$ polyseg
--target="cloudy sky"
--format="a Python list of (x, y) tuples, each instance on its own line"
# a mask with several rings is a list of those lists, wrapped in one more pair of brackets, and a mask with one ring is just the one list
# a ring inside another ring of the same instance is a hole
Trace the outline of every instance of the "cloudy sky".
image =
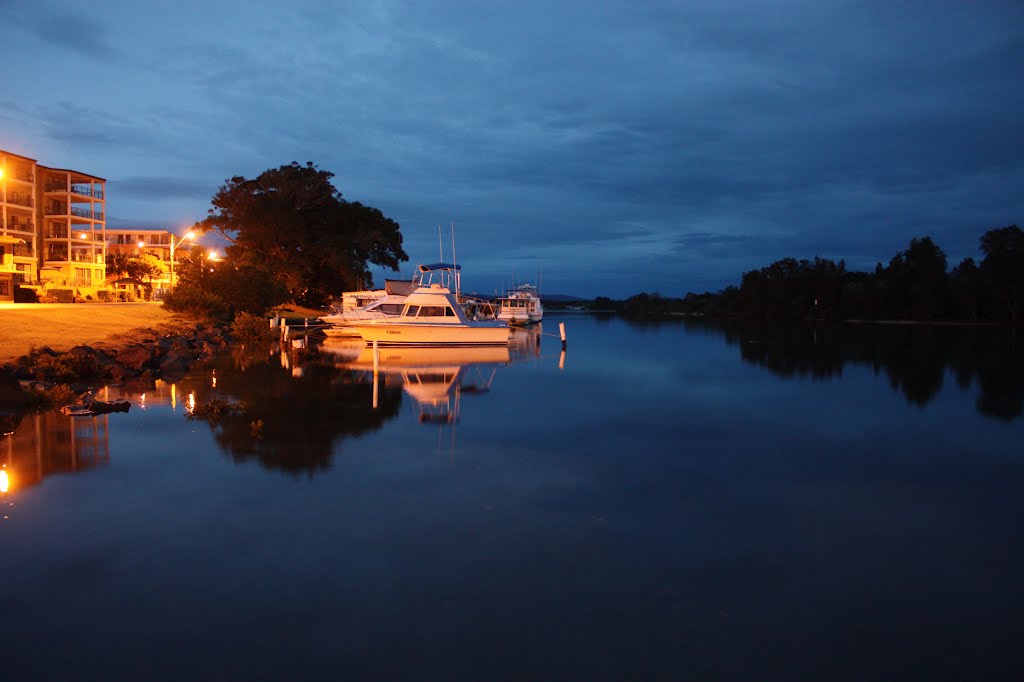
[(373, 205), (400, 223), (411, 266), (439, 258), (438, 224), (444, 224), (445, 256), (450, 257), (451, 222), (467, 288), (486, 292), (516, 281), (541, 280), (547, 293), (623, 296), (646, 290), (676, 296), (737, 283), (742, 273), (786, 256), (844, 258), (849, 268), (869, 270), (918, 236), (931, 235), (954, 263), (977, 254), (978, 237), (989, 228), (1024, 223), (1024, 3), (1017, 1), (648, 0), (404, 2), (391, 0), (254, 2), (212, 0), (171, 2), (0, 0), (2, 88), (0, 147), (50, 165), (91, 172), (108, 180), (108, 225), (184, 229), (204, 216), (219, 185), (234, 174), (249, 177), (291, 161), (312, 162), (336, 175), (334, 183), (347, 199)]

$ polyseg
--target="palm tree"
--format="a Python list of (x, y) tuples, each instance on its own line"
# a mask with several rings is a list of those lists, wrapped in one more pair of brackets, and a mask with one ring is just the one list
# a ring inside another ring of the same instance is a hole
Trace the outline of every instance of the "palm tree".
[(128, 272), (128, 265), (130, 258), (127, 254), (118, 252), (108, 252), (106, 256), (106, 273), (107, 277), (118, 277)]

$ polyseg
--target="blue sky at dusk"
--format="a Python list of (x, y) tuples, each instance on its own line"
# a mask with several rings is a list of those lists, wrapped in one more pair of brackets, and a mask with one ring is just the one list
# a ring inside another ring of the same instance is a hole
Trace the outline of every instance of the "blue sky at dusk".
[(1024, 222), (1024, 2), (643, 1), (531, 2), (318, 2), (252, 3), (183, 0), (171, 3), (0, 0), (4, 102), (0, 110), (0, 147), (50, 165), (94, 173), (108, 179), (108, 226), (184, 229), (206, 215), (211, 197), (224, 180), (298, 160), (330, 171), (345, 198), (375, 206), (400, 223), (412, 266), (438, 258), (437, 226), (454, 224), (465, 287), (486, 293), (512, 280), (542, 280), (548, 293), (621, 297), (645, 290), (676, 296), (738, 283), (741, 273), (785, 256), (843, 258), (852, 269), (871, 269), (919, 236), (931, 235), (955, 264), (964, 256), (978, 257), (978, 237), (988, 229)]

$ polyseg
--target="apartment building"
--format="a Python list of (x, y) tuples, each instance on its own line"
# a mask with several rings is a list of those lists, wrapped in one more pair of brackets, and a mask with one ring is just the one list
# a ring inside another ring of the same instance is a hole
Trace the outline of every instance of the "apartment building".
[(16, 284), (73, 288), (83, 294), (92, 293), (105, 286), (106, 224), (105, 179), (79, 171), (47, 167), (28, 157), (0, 150), (0, 300), (5, 300), (3, 282), (11, 289)]
[(170, 284), (170, 263), (173, 252), (172, 245), (177, 246), (181, 241), (166, 230), (132, 228), (118, 229), (111, 228), (106, 230), (106, 247), (107, 253), (117, 253), (133, 256), (148, 254), (156, 257), (160, 260), (164, 270), (162, 277), (153, 279), (154, 287), (160, 289), (168, 288)]

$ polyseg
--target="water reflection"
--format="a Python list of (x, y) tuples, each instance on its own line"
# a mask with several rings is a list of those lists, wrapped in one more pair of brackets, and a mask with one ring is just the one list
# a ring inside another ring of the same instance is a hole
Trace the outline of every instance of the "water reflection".
[(512, 357), (510, 347), (504, 346), (458, 348), (383, 348), (375, 353), (374, 348), (331, 340), (323, 346), (324, 353), (334, 357), (338, 367), (360, 373), (361, 379), (373, 385), (375, 396), (382, 384), (386, 387), (399, 387), (417, 406), (418, 420), (422, 423), (456, 423), (459, 419), (459, 407), (462, 396), (489, 392), (498, 366), (510, 364)]
[[(190, 408), (208, 422), (218, 445), (238, 461), (257, 460), (263, 467), (294, 473), (311, 473), (328, 468), (333, 454), (339, 451), (342, 439), (374, 431), (398, 414), (401, 393), (398, 389), (381, 391), (376, 409), (371, 405), (370, 387), (357, 379), (354, 372), (326, 363), (314, 361), (304, 362), (300, 372), (295, 372), (295, 359), (283, 363), (265, 355), (235, 353), (215, 360), (208, 374), (189, 375), (181, 383), (178, 390), (188, 397)], [(214, 401), (229, 401), (234, 408), (221, 414), (205, 414), (199, 408)]]
[(975, 404), (980, 414), (1006, 421), (1024, 416), (1024, 351), (1016, 330), (1009, 328), (866, 324), (773, 326), (735, 322), (712, 322), (692, 320), (683, 322), (689, 331), (703, 331), (722, 334), (728, 344), (738, 347), (743, 360), (782, 377), (803, 376), (822, 381), (840, 377), (845, 365), (862, 365), (886, 376), (891, 387), (903, 395), (910, 404), (926, 406), (939, 394), (950, 374), (960, 390), (969, 390), (976, 385), (980, 393)]
[(11, 414), (6, 417), (9, 426), (14, 426), (10, 433), (0, 439), (0, 493), (15, 493), (41, 483), (47, 476), (84, 471), (110, 462), (109, 433), (109, 415), (71, 417), (55, 411), (37, 414)]

